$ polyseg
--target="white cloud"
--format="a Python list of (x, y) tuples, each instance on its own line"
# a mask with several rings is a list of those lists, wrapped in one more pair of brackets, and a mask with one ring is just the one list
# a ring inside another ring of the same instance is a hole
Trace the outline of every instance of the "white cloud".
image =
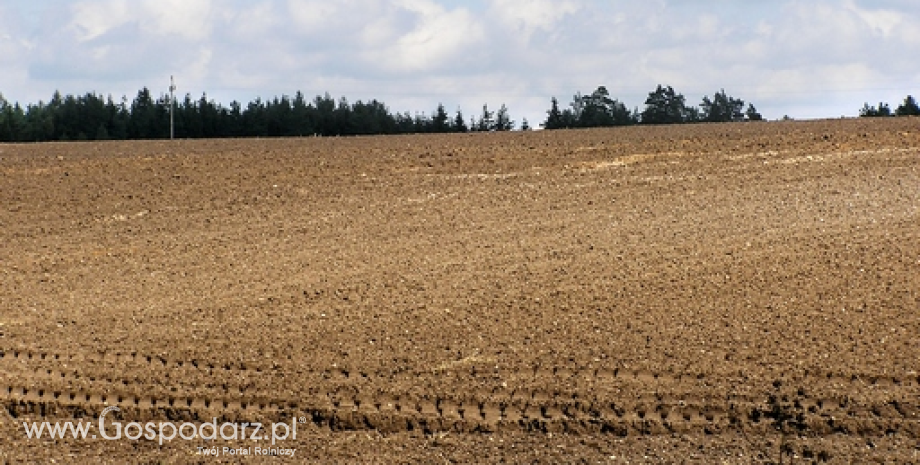
[(209, 35), (210, 27), (209, 20), (211, 5), (210, 0), (146, 0), (139, 2), (130, 2), (126, 0), (86, 0), (75, 3), (72, 7), (72, 19), (70, 25), (79, 41), (91, 41), (127, 23), (138, 23), (142, 30), (147, 30), (151, 35), (176, 36), (194, 40), (203, 40)]
[(47, 0), (0, 4), (0, 77), (6, 97), (29, 102), (48, 97), (56, 89), (77, 94), (91, 90), (133, 96), (142, 84), (155, 89), (175, 73), (182, 91), (244, 101), (302, 90), (309, 95), (326, 92), (353, 100), (379, 98), (396, 110), (431, 111), (440, 101), (452, 109), (461, 104), (467, 116), (480, 111), (483, 102), (495, 107), (505, 102), (516, 119), (541, 120), (552, 95), (566, 105), (571, 95), (606, 85), (613, 95), (631, 107), (640, 105), (657, 83), (672, 85), (693, 103), (719, 89), (755, 103), (769, 118), (808, 109), (808, 116), (855, 114), (868, 94), (894, 103), (908, 93), (920, 93), (920, 65), (908, 52), (920, 48), (920, 9), (913, 0), (838, 0), (755, 2), (548, 0), (365, 0)]
[(125, 0), (108, 0), (104, 1), (84, 1), (76, 3), (72, 8), (73, 18), (70, 25), (79, 41), (88, 41), (98, 38), (112, 29), (132, 20), (136, 20), (136, 15), (129, 10), (129, 3)]
[(904, 15), (896, 11), (885, 9), (877, 9), (873, 10), (861, 8), (854, 1), (850, 0), (845, 2), (845, 8), (855, 14), (873, 30), (888, 38), (892, 33), (903, 21)]
[(582, 8), (581, 3), (571, 0), (492, 0), (491, 11), (505, 24), (521, 34), (524, 42), (529, 41), (532, 34), (538, 30), (547, 33), (556, 32), (555, 28), (566, 15), (577, 14)]
[(271, 2), (264, 1), (260, 2), (248, 2), (237, 8), (230, 8), (214, 9), (218, 16), (218, 21), (222, 24), (225, 36), (217, 40), (226, 40), (235, 39), (242, 43), (248, 40), (253, 40), (270, 36), (273, 28), (280, 25), (280, 14), (276, 11)]
[(346, 13), (354, 12), (357, 6), (354, 2), (339, 0), (289, 0), (287, 7), (294, 25), (302, 33), (310, 34), (330, 29), (331, 24), (347, 19)]
[(141, 15), (138, 20), (151, 25), (153, 35), (177, 36), (196, 41), (204, 40), (211, 34), (211, 20), (212, 2), (208, 0), (144, 0)]
[[(430, 1), (422, 0), (406, 1), (400, 2), (404, 8), (417, 14), (414, 28), (402, 35), (391, 46), (383, 48), (383, 54), (376, 62), (387, 70), (408, 73), (439, 71), (454, 64), (467, 64), (469, 55), (476, 55), (476, 48), (486, 46), (486, 31), (467, 10), (462, 8), (447, 10)], [(458, 71), (460, 66), (453, 67)]]

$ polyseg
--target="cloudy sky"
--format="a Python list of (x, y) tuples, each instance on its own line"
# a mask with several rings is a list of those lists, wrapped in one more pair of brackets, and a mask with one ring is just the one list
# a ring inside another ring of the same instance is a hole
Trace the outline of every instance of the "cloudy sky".
[(55, 89), (70, 95), (91, 92), (133, 98), (141, 87), (148, 86), (156, 95), (167, 91), (170, 74), (175, 74), (180, 93), (203, 94), (224, 104), (303, 91), (308, 97), (325, 92), (354, 100), (381, 99), (394, 111), (432, 111), (440, 101), (451, 113), (460, 107), (468, 117), (487, 102), (493, 109), (505, 102), (516, 120), (527, 117), (532, 124), (542, 122), (553, 95), (566, 105), (576, 91), (589, 93), (601, 84), (630, 108), (640, 106), (657, 84), (671, 85), (692, 104), (722, 88), (729, 94), (755, 104), (766, 118), (808, 118), (856, 115), (863, 102), (887, 101), (894, 107), (909, 93), (920, 96), (920, 2), (913, 0), (641, 0), (391, 0), (4, 0), (0, 5), (0, 91), (8, 100), (29, 103), (48, 100)]

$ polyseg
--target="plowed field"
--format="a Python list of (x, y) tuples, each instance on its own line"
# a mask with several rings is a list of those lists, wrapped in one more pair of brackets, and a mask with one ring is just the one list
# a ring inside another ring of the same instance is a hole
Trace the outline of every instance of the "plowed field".
[(744, 463), (779, 460), (920, 462), (920, 120), (908, 118), (879, 119), (428, 136), (0, 145), (0, 461), (252, 461), (260, 457), (202, 456), (199, 446), (246, 448), (271, 444), (247, 439), (176, 440), (28, 439), (23, 422), (94, 422), (106, 406), (120, 407), (107, 422), (296, 423), (297, 435), (274, 446), (297, 450), (293, 461), (426, 462), (579, 462), (672, 461)]

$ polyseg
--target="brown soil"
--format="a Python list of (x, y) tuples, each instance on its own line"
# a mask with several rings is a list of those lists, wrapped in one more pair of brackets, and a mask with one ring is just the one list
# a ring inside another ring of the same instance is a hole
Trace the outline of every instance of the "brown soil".
[[(214, 461), (196, 454), (205, 441), (27, 440), (23, 421), (94, 421), (108, 404), (121, 407), (115, 421), (301, 421), (297, 438), (279, 445), (298, 449), (294, 461), (463, 462), (775, 461), (779, 460), (920, 462), (920, 122), (901, 118), (444, 136), (0, 145), (0, 461)], [(254, 445), (243, 440), (220, 442), (237, 448)]]

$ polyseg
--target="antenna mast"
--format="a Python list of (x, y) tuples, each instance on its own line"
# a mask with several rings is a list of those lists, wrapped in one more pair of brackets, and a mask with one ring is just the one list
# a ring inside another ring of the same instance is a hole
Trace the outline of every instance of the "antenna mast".
[(173, 76), (171, 74), (170, 81), (170, 88), (169, 86), (170, 94), (170, 107), (169, 111), (170, 115), (170, 140), (174, 140), (174, 93), (176, 89)]

